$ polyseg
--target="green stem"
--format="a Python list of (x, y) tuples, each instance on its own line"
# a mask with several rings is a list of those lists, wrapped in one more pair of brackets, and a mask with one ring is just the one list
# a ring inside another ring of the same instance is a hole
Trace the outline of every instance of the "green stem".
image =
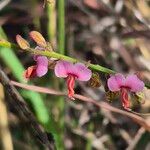
[[(42, 51), (38, 51), (34, 49), (30, 48), (31, 49), (27, 49), (24, 51), (28, 51), (35, 54), (46, 56), (52, 58), (56, 58), (61, 60), (65, 60), (73, 63), (80, 62), (80, 61), (74, 58), (67, 56), (65, 56), (65, 55), (54, 52), (52, 52), (48, 50)], [(111, 74), (115, 73), (115, 71), (99, 65), (95, 64), (89, 64), (89, 68), (91, 68), (93, 70), (100, 72)], [(16, 50), (16, 48), (20, 49), (18, 46), (12, 43), (5, 41), (0, 41), (0, 46), (5, 47), (11, 48), (15, 48)], [(86, 64), (88, 63), (86, 62), (81, 62)]]
[[(59, 51), (57, 52), (63, 55), (65, 54), (65, 0), (60, 0), (57, 2), (58, 6), (58, 17), (57, 15), (58, 19), (58, 41), (57, 46), (58, 44), (58, 49)], [(57, 99), (57, 104), (59, 111), (59, 119), (60, 135), (62, 143), (61, 149), (64, 150), (64, 143), (63, 145), (64, 139), (63, 141), (64, 137), (65, 119), (64, 121), (65, 117), (64, 118), (65, 111), (65, 104), (64, 97), (59, 97), (61, 98)], [(63, 85), (62, 82), (59, 82), (59, 86), (60, 86), (59, 88), (63, 89)], [(57, 54), (55, 52), (55, 54), (57, 58)]]
[(65, 16), (65, 1), (63, 0), (59, 0), (58, 3), (58, 48), (60, 53), (63, 54), (65, 53), (65, 18), (64, 20)]
[[(50, 57), (64, 60), (75, 63), (77, 62), (81, 62), (80, 61), (74, 58), (60, 54), (59, 54), (55, 52), (51, 52), (47, 50), (43, 51), (38, 51), (34, 49), (27, 49), (29, 50), (24, 50), (27, 51), (32, 52), (32, 53), (45, 56)], [(91, 69), (96, 71), (105, 73), (112, 74), (116, 73), (115, 71), (99, 65), (95, 64), (89, 64), (89, 66)], [(20, 49), (19, 46), (15, 45), (17, 44), (11, 43), (7, 41), (0, 40), (0, 47), (5, 47), (9, 48)], [(150, 89), (150, 85), (149, 83), (145, 83), (145, 86), (149, 89)], [(82, 62), (85, 63), (86, 65), (86, 62)]]
[(56, 17), (55, 6), (55, 2), (54, 2), (50, 4), (45, 5), (47, 6), (47, 12), (48, 20), (47, 29), (48, 33), (48, 37), (50, 40), (53, 46), (55, 42), (56, 30)]
[[(65, 60), (73, 63), (80, 62), (80, 61), (74, 58), (60, 54), (55, 52), (51, 52), (47, 50), (43, 51), (38, 51), (34, 49), (29, 49), (26, 51), (29, 51), (35, 54), (41, 55), (49, 57), (56, 58), (61, 60)], [(112, 70), (96, 64), (91, 64), (87, 65), (93, 70), (102, 72), (107, 73), (114, 73), (116, 72)], [(88, 63), (86, 62), (82, 62), (86, 64)]]

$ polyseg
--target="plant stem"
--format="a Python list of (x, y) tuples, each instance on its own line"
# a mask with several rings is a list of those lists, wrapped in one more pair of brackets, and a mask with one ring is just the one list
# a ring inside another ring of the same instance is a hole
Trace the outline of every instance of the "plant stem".
[[(58, 6), (58, 17), (57, 15), (58, 19), (58, 27), (57, 25), (58, 29), (58, 42), (57, 40), (58, 49), (59, 51), (57, 52), (63, 55), (65, 54), (65, 0), (60, 0), (57, 2)], [(59, 122), (60, 132), (60, 136), (62, 144), (60, 148), (63, 150), (64, 150), (64, 139), (63, 141), (64, 137), (65, 123), (65, 104), (64, 97), (59, 97), (57, 100), (57, 106), (59, 110)], [(63, 89), (64, 85), (62, 82), (59, 82), (59, 89)]]
[(56, 15), (55, 4), (55, 0), (54, 2), (46, 5), (47, 7), (47, 12), (48, 20), (47, 27), (48, 37), (53, 46), (56, 44)]
[[(27, 49), (23, 51), (28, 51), (35, 54), (46, 56), (52, 58), (56, 58), (61, 60), (65, 60), (73, 63), (79, 62), (82, 62), (78, 60), (74, 58), (67, 56), (65, 56), (65, 55), (54, 52), (52, 52), (48, 50), (45, 49), (44, 51), (38, 51), (34, 49), (30, 48), (31, 49)], [(89, 68), (91, 68), (93, 70), (100, 72), (111, 74), (115, 73), (115, 71), (99, 65), (95, 64), (89, 64)], [(11, 43), (7, 41), (0, 41), (0, 46), (5, 47), (11, 48), (15, 48), (16, 50), (16, 48), (21, 49), (18, 46), (13, 43)], [(83, 62), (81, 63), (85, 63), (85, 64), (88, 62)]]
[(60, 53), (63, 54), (65, 53), (65, 1), (63, 0), (59, 0), (58, 3), (58, 48)]
[[(29, 51), (35, 54), (41, 55), (49, 57), (56, 58), (60, 60), (64, 60), (74, 63), (80, 62), (80, 61), (74, 58), (67, 56), (65, 56), (65, 55), (54, 52), (51, 52), (47, 50), (43, 51), (38, 51), (34, 49), (29, 49), (26, 51)], [(91, 64), (87, 65), (93, 70), (102, 72), (107, 73), (114, 73), (116, 72), (112, 70), (96, 64)], [(86, 62), (82, 62), (86, 64), (88, 63)]]

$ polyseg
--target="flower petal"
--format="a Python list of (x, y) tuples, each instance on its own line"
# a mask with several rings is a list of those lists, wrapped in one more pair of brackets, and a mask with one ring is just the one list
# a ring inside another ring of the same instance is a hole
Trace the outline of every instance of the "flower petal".
[(92, 74), (90, 69), (89, 69), (83, 64), (79, 63), (75, 64), (65, 61), (58, 61), (55, 67), (55, 75), (58, 77), (64, 77), (64, 78), (66, 77), (70, 74), (76, 76), (78, 80), (83, 81), (88, 81), (91, 77)]
[(37, 65), (41, 65), (48, 66), (48, 60), (46, 56), (38, 56), (36, 62), (37, 60)]
[(69, 62), (61, 60), (60, 61), (59, 60), (55, 66), (55, 67), (54, 71), (56, 76), (59, 77), (66, 78), (72, 69), (73, 68), (73, 64)]
[(31, 66), (29, 67), (24, 71), (23, 76), (25, 79), (29, 79), (35, 77), (36, 75), (36, 66)]
[(45, 75), (48, 71), (48, 67), (42, 65), (38, 65), (36, 71), (36, 75), (39, 77), (41, 77)]
[(40, 77), (46, 74), (48, 70), (48, 61), (47, 57), (43, 56), (37, 56), (37, 61), (36, 59), (37, 63), (37, 66), (36, 73), (38, 77)]
[(130, 91), (133, 92), (139, 92), (143, 90), (144, 88), (144, 82), (140, 80), (137, 76), (138, 75), (129, 75), (128, 77), (127, 75), (125, 82), (125, 86), (129, 87), (130, 89), (131, 87)]
[(120, 90), (121, 86), (125, 85), (124, 84), (125, 79), (123, 75), (121, 74), (117, 74), (113, 76), (112, 76), (108, 79), (107, 83), (109, 90), (113, 92), (118, 91)]
[(76, 63), (74, 66), (73, 74), (77, 76), (77, 80), (83, 81), (87, 81), (91, 78), (92, 74), (91, 70), (87, 68), (84, 64), (80, 63)]

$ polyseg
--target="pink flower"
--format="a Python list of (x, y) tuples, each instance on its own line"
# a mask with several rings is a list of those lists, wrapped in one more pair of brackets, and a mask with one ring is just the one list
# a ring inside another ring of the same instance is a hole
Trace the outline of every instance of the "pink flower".
[(87, 68), (84, 64), (80, 63), (78, 63), (74, 64), (66, 61), (61, 60), (59, 61), (58, 61), (55, 67), (55, 75), (60, 78), (67, 78), (68, 95), (69, 98), (74, 99), (73, 96), (75, 92), (74, 91), (75, 80), (84, 81), (88, 81), (91, 77), (92, 73), (90, 69)]
[(137, 76), (138, 75), (130, 75), (125, 78), (122, 74), (117, 74), (112, 76), (108, 79), (107, 84), (110, 91), (115, 92), (119, 91), (121, 92), (121, 96), (122, 104), (125, 109), (127, 109), (131, 106), (130, 105), (128, 97), (128, 92), (139, 92), (143, 90), (144, 86), (144, 82), (140, 80)]
[[(33, 58), (36, 62), (36, 65), (28, 67), (26, 71), (25, 69), (24, 76), (27, 80), (28, 79), (32, 78), (38, 76), (36, 77), (41, 77), (45, 75), (47, 73), (48, 69), (48, 60), (46, 56), (34, 55)], [(39, 50), (43, 50), (43, 49), (37, 46), (35, 49)]]

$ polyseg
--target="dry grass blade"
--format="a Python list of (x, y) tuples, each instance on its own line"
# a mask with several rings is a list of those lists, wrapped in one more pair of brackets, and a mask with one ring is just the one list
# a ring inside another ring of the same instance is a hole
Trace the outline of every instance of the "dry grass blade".
[[(75, 98), (81, 101), (88, 102), (93, 104), (99, 108), (107, 109), (107, 110), (117, 113), (121, 114), (130, 118), (140, 125), (141, 126), (143, 126), (146, 130), (150, 131), (150, 124), (143, 118), (135, 114), (122, 110), (119, 109), (112, 106), (105, 102), (98, 102), (95, 100), (91, 98), (77, 94), (75, 94), (74, 97)], [(46, 88), (42, 87), (35, 86), (31, 86), (26, 84), (19, 83), (14, 81), (11, 81), (12, 84), (19, 87), (35, 91), (39, 92), (44, 93), (55, 95), (62, 95), (66, 96), (66, 94), (61, 92)]]
[(144, 133), (145, 131), (145, 129), (141, 127), (138, 131), (136, 135), (132, 141), (130, 141), (130, 143), (126, 150), (134, 150), (137, 144), (141, 137)]
[(8, 124), (8, 119), (7, 110), (6, 106), (4, 102), (4, 90), (2, 85), (0, 83), (0, 138), (2, 142), (3, 150), (13, 150), (13, 145), (11, 135)]
[(21, 96), (15, 88), (10, 82), (10, 81), (6, 75), (2, 70), (0, 66), (0, 81), (4, 87), (6, 91), (6, 92), (10, 98), (11, 99), (7, 99), (8, 103), (16, 110), (17, 114), (17, 116), (24, 120), (28, 120), (30, 124), (27, 125), (29, 126), (27, 127), (32, 128), (33, 133), (41, 143), (44, 146), (48, 149), (51, 150), (53, 150), (55, 146), (54, 147), (54, 142), (52, 138), (48, 138), (47, 134), (45, 133), (40, 125), (36, 120), (32, 113), (28, 108), (26, 104)]
[(55, 90), (42, 87), (31, 85), (23, 84), (15, 81), (11, 81), (11, 83), (15, 86), (17, 86), (25, 89), (39, 92), (44, 93), (55, 95), (61, 95), (59, 96), (63, 95), (67, 95), (62, 92), (57, 91)]

